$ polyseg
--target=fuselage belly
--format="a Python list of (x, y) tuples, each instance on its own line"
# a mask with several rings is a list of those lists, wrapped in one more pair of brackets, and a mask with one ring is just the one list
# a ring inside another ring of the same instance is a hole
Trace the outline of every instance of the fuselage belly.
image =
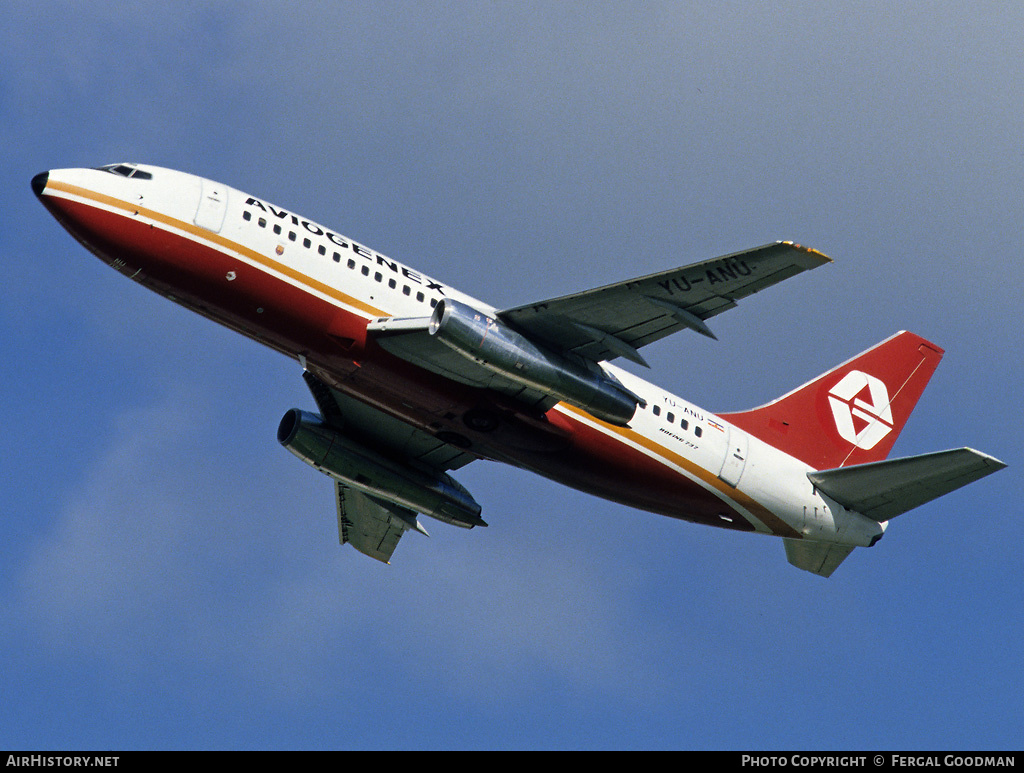
[[(438, 302), (449, 298), (492, 314), (496, 310), (314, 222), (236, 190), (171, 170), (146, 167), (153, 179), (131, 179), (100, 170), (50, 171), (41, 199), (66, 228), (101, 259), (135, 281), (168, 298), (295, 359), (331, 387), (481, 457), (515, 465), (586, 492), (642, 510), (724, 528), (802, 537), (808, 506), (828, 510), (804, 478), (809, 466), (753, 438), (743, 439), (743, 453), (731, 458), (733, 442), (744, 432), (723, 419), (605, 362), (601, 367), (644, 401), (627, 427), (612, 425), (563, 402), (546, 410), (532, 409), (502, 394), (461, 383), (424, 370), (382, 349), (367, 333), (367, 324), (388, 317), (427, 317)], [(759, 485), (775, 478), (795, 481), (789, 489), (768, 498), (761, 495)], [(825, 537), (842, 541), (834, 526)], [(866, 544), (866, 537), (849, 537), (857, 544)]]

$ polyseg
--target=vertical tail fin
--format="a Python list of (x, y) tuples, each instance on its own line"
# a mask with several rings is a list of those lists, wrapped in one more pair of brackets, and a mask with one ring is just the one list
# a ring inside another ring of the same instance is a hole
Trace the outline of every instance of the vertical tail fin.
[(904, 331), (897, 334), (799, 388), (764, 406), (749, 411), (721, 415), (734, 425), (818, 469), (842, 467), (885, 459), (943, 355), (943, 350), (917, 335)]

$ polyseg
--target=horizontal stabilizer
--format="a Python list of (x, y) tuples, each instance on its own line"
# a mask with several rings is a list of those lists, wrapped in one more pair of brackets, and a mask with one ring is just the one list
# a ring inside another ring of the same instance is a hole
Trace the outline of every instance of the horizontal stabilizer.
[(842, 562), (852, 551), (854, 546), (789, 538), (784, 538), (787, 560), (796, 567), (828, 578)]
[(959, 488), (1005, 467), (1004, 463), (992, 457), (969, 448), (962, 448), (916, 456), (811, 472), (806, 475), (817, 488), (843, 506), (877, 521), (882, 522)]

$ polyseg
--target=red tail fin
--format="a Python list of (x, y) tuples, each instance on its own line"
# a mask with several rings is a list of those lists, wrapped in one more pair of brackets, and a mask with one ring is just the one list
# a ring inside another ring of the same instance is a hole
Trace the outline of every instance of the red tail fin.
[(912, 333), (901, 332), (812, 381), (765, 406), (744, 412), (722, 415), (725, 419), (749, 433), (818, 469), (834, 468), (885, 459), (944, 353), (942, 349)]

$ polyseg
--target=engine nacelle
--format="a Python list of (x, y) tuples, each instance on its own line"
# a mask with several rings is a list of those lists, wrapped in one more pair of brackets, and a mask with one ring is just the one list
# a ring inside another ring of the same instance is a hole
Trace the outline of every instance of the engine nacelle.
[(303, 461), (344, 484), (371, 496), (388, 501), (450, 524), (468, 528), (487, 525), (480, 517), (481, 507), (467, 490), (446, 473), (426, 471), (387, 457), (363, 445), (324, 422), (321, 416), (292, 408), (283, 416), (278, 429), (278, 439), (282, 445)]
[(580, 408), (609, 423), (624, 427), (631, 420), (640, 401), (638, 397), (606, 374), (594, 363), (590, 368), (584, 361), (577, 361), (538, 346), (500, 321), (457, 301), (442, 299), (435, 308), (429, 324), (429, 333), (448, 346), (478, 364), (515, 382), (551, 395)]

